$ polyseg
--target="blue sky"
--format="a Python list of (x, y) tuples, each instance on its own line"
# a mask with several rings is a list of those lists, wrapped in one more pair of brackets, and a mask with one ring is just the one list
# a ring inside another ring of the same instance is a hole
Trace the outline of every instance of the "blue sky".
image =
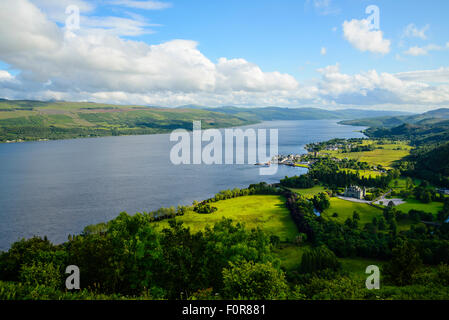
[[(275, 105), (296, 107), (315, 106), (328, 108), (359, 107), (382, 109), (390, 108), (414, 111), (449, 106), (449, 23), (447, 17), (449, 2), (444, 0), (422, 1), (306, 0), (270, 0), (248, 1), (226, 0), (158, 1), (136, 0), (4, 0), (0, 6), (0, 69), (0, 95), (9, 98), (29, 98), (108, 102), (126, 104), (155, 104), (165, 106), (188, 104), (260, 106)], [(66, 28), (66, 8), (74, 4), (80, 11), (80, 28), (73, 30)], [(372, 28), (365, 9), (372, 4), (378, 7), (380, 28)]]
[[(198, 40), (200, 50), (213, 61), (221, 57), (237, 58), (242, 57), (257, 64), (267, 71), (278, 71), (292, 74), (299, 79), (306, 79), (316, 75), (314, 69), (339, 62), (344, 72), (354, 73), (373, 68), (379, 71), (394, 72), (412, 71), (417, 68), (428, 69), (437, 68), (447, 63), (448, 53), (444, 51), (425, 56), (396, 58), (396, 54), (403, 56), (404, 46), (424, 45), (430, 43), (445, 45), (449, 40), (449, 20), (446, 15), (449, 10), (449, 1), (431, 1), (426, 5), (418, 1), (371, 1), (358, 1), (354, 0), (331, 2), (329, 12), (315, 7), (313, 1), (281, 0), (242, 1), (234, 0), (220, 1), (197, 0), (193, 1), (172, 1), (173, 9), (149, 13), (151, 20), (164, 26), (156, 29), (158, 33), (141, 38), (149, 42), (162, 42), (177, 38)], [(342, 36), (342, 24), (345, 20), (366, 18), (365, 9), (370, 4), (379, 5), (381, 29), (384, 33), (385, 37), (393, 41), (390, 54), (384, 55), (365, 53), (354, 49)], [(431, 25), (426, 33), (427, 40), (403, 37), (404, 30), (411, 22), (419, 28)], [(324, 57), (319, 53), (322, 47), (327, 47), (327, 53)]]

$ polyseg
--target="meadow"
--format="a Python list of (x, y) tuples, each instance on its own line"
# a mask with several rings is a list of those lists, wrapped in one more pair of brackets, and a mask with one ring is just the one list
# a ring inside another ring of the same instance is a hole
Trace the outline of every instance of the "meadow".
[(340, 150), (335, 151), (333, 150), (325, 150), (320, 152), (339, 159), (353, 159), (361, 162), (365, 162), (372, 166), (382, 165), (384, 168), (391, 169), (396, 162), (409, 155), (412, 148), (406, 143), (401, 141), (397, 142), (391, 142), (381, 143), (371, 140), (363, 140), (360, 144), (360, 146), (372, 145), (375, 149), (370, 151), (356, 152), (348, 152), (344, 153)]
[[(263, 230), (271, 234), (279, 237), (281, 241), (293, 241), (298, 234), (297, 228), (290, 216), (290, 212), (285, 205), (285, 198), (281, 196), (271, 195), (252, 195), (223, 200), (210, 204), (219, 209), (211, 214), (200, 214), (189, 210), (185, 215), (175, 218), (179, 221), (181, 221), (194, 232), (204, 230), (206, 226), (211, 226), (224, 218), (231, 219), (235, 222), (244, 223), (247, 228), (254, 228), (259, 227)], [(157, 222), (159, 228), (164, 228), (168, 226), (168, 220)]]
[(299, 246), (295, 244), (281, 244), (280, 247), (275, 249), (275, 253), (281, 262), (281, 267), (285, 270), (291, 271), (299, 268), (301, 262), (302, 256), (305, 250), (311, 246), (309, 245), (305, 245)]
[(310, 198), (322, 192), (325, 192), (326, 189), (322, 186), (318, 185), (311, 188), (302, 189), (290, 188), (288, 189), (290, 190), (307, 198)]
[(382, 173), (378, 171), (372, 170), (364, 170), (346, 169), (341, 169), (341, 171), (343, 171), (351, 173), (357, 173), (360, 177), (364, 177), (368, 178), (370, 177), (374, 178), (382, 175)]
[[(360, 220), (359, 222), (361, 226), (365, 225), (367, 223), (371, 223), (374, 217), (379, 217), (383, 215), (381, 210), (364, 203), (360, 203), (348, 201), (333, 197), (330, 200), (331, 203), (330, 208), (325, 210), (322, 214), (322, 216), (328, 219), (332, 219), (341, 223), (344, 223), (346, 219), (352, 218), (354, 211), (358, 212), (360, 216)], [(338, 213), (338, 217), (332, 217), (334, 213)]]
[(444, 203), (440, 202), (422, 203), (421, 201), (414, 199), (405, 199), (406, 203), (400, 205), (396, 207), (399, 210), (407, 214), (410, 210), (414, 209), (415, 210), (422, 211), (436, 215), (437, 213), (443, 209), (443, 204)]

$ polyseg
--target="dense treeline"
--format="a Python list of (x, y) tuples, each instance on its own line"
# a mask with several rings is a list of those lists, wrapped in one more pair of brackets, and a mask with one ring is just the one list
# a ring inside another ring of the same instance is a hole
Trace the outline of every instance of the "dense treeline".
[(328, 159), (324, 159), (316, 163), (308, 173), (311, 179), (317, 180), (333, 189), (333, 188), (346, 187), (352, 185), (356, 185), (368, 187), (387, 188), (391, 181), (399, 177), (400, 173), (396, 170), (390, 170), (386, 174), (374, 177), (368, 176), (370, 177), (361, 176), (357, 173), (344, 171), (340, 171), (338, 163)]
[(342, 188), (354, 185), (369, 187), (374, 187), (383, 189), (387, 188), (392, 181), (400, 176), (400, 171), (396, 170), (390, 170), (385, 174), (374, 177), (361, 176), (357, 173), (340, 170), (340, 164), (330, 159), (319, 159), (306, 174), (300, 176), (286, 177), (280, 181), (280, 184), (285, 187), (296, 188), (310, 188), (319, 183), (323, 185), (327, 186), (331, 189)]
[(428, 181), (436, 185), (449, 188), (449, 142), (442, 145), (432, 145), (432, 144), (420, 147), (412, 151), (410, 158), (414, 163), (414, 165), (408, 173), (408, 174)]
[[(213, 288), (213, 292), (228, 298), (237, 298), (238, 294), (228, 288), (233, 286), (232, 279), (227, 279), (222, 276), (235, 272), (247, 261), (274, 272), (281, 281), (283, 277), (279, 267), (279, 262), (272, 253), (272, 246), (269, 236), (260, 230), (247, 230), (240, 224), (235, 224), (228, 220), (220, 222), (202, 232), (192, 234), (189, 229), (174, 220), (170, 221), (170, 227), (159, 233), (154, 230), (147, 216), (140, 214), (132, 216), (122, 213), (119, 217), (108, 223), (105, 232), (83, 234), (72, 238), (66, 243), (56, 246), (45, 239), (34, 238), (15, 243), (10, 250), (0, 256), (0, 280), (17, 282), (30, 287), (36, 285), (63, 291), (64, 266), (77, 265), (82, 273), (82, 287), (99, 294), (113, 294), (175, 299), (192, 297), (202, 290)], [(277, 298), (268, 289), (264, 298)], [(289, 291), (284, 291), (279, 295), (286, 295)]]
[[(383, 215), (380, 219), (374, 218), (372, 223), (366, 224), (362, 229), (359, 223), (360, 217), (358, 213), (354, 212), (352, 219), (347, 219), (343, 224), (317, 216), (314, 212), (314, 199), (310, 200), (290, 192), (287, 201), (287, 206), (300, 232), (306, 234), (309, 241), (315, 245), (325, 245), (340, 257), (360, 257), (382, 259), (387, 259), (391, 257), (391, 250), (400, 241), (412, 241), (418, 239), (431, 241), (433, 247), (427, 247), (420, 249), (421, 259), (430, 264), (449, 263), (449, 227), (447, 223), (440, 226), (432, 224), (418, 227), (413, 227), (408, 231), (398, 232), (397, 223), (402, 220), (411, 220), (417, 222), (423, 221), (430, 222), (435, 221), (433, 214), (412, 210), (407, 214), (401, 212), (393, 207), (389, 206), (384, 209)], [(441, 221), (449, 215), (449, 200), (446, 199), (443, 211), (438, 216)], [(424, 245), (420, 244), (419, 249)]]

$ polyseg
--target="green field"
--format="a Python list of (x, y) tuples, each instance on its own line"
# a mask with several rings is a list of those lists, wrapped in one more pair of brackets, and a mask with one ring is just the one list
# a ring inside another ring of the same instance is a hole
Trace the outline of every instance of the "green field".
[[(247, 228), (254, 228), (258, 227), (272, 234), (280, 237), (281, 241), (292, 241), (298, 234), (297, 228), (290, 216), (289, 210), (285, 207), (285, 200), (282, 196), (268, 195), (253, 195), (219, 201), (211, 204), (219, 209), (211, 214), (199, 214), (192, 211), (183, 216), (176, 218), (194, 231), (204, 230), (207, 225), (211, 226), (223, 218), (228, 218), (236, 222), (244, 223)], [(168, 227), (168, 220), (158, 222), (160, 228)]]
[(357, 173), (360, 177), (364, 177), (368, 178), (370, 177), (374, 178), (382, 175), (382, 173), (378, 171), (370, 170), (364, 170), (346, 169), (341, 169), (341, 171), (343, 171), (353, 173)]
[(422, 211), (436, 215), (437, 213), (443, 209), (443, 203), (439, 202), (423, 203), (418, 200), (414, 199), (407, 199), (405, 204), (402, 204), (396, 207), (399, 210), (405, 213), (408, 213), (411, 209)]
[(325, 188), (319, 185), (312, 188), (302, 189), (293, 188), (289, 188), (289, 190), (298, 194), (300, 194), (306, 197), (312, 197), (322, 192), (325, 192)]
[(362, 145), (373, 145), (376, 149), (371, 151), (357, 152), (350, 152), (344, 153), (340, 150), (336, 151), (332, 151), (326, 150), (320, 152), (339, 159), (344, 159), (344, 158), (356, 160), (360, 162), (365, 162), (372, 166), (382, 165), (385, 168), (391, 168), (395, 162), (409, 155), (412, 147), (403, 142), (392, 143), (386, 144), (380, 144), (372, 140), (365, 140), (359, 144)]
[[(371, 223), (374, 217), (379, 217), (382, 215), (382, 211), (367, 204), (348, 201), (333, 197), (331, 200), (331, 205), (329, 209), (325, 210), (322, 214), (323, 217), (334, 220), (339, 222), (344, 223), (347, 218), (352, 218), (354, 210), (358, 212), (360, 216), (360, 225), (363, 225), (367, 223)], [(339, 213), (337, 218), (332, 217), (333, 213)]]
[(293, 244), (283, 244), (278, 248), (274, 250), (276, 254), (281, 261), (281, 267), (286, 270), (291, 270), (298, 269), (300, 265), (302, 256), (305, 249), (309, 247), (308, 245), (300, 246)]
[(365, 279), (369, 276), (365, 273), (367, 267), (371, 265), (375, 265), (381, 268), (382, 264), (386, 263), (379, 260), (360, 258), (356, 257), (354, 258), (340, 258), (339, 261), (341, 262), (343, 270), (347, 271), (351, 277), (359, 279)]

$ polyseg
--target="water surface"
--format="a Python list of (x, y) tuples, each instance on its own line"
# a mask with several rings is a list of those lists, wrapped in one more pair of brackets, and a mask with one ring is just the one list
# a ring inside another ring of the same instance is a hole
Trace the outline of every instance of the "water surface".
[[(282, 177), (304, 173), (306, 169), (280, 166), (275, 176), (259, 176), (259, 167), (252, 165), (173, 165), (170, 161), (170, 150), (174, 143), (169, 142), (169, 134), (141, 136), (128, 136), (6, 144), (0, 144), (0, 250), (7, 250), (14, 241), (35, 235), (46, 236), (55, 243), (65, 242), (69, 234), (77, 234), (87, 225), (111, 220), (123, 211), (131, 213), (154, 210), (163, 207), (191, 204), (193, 200), (203, 200), (224, 189), (246, 187), (250, 184), (265, 181), (269, 183), (278, 182)], [(359, 131), (364, 128), (338, 125), (334, 120), (312, 120), (308, 121), (272, 121), (250, 126), (256, 129), (279, 129), (279, 154), (305, 153), (304, 144), (338, 138), (364, 137)]]

